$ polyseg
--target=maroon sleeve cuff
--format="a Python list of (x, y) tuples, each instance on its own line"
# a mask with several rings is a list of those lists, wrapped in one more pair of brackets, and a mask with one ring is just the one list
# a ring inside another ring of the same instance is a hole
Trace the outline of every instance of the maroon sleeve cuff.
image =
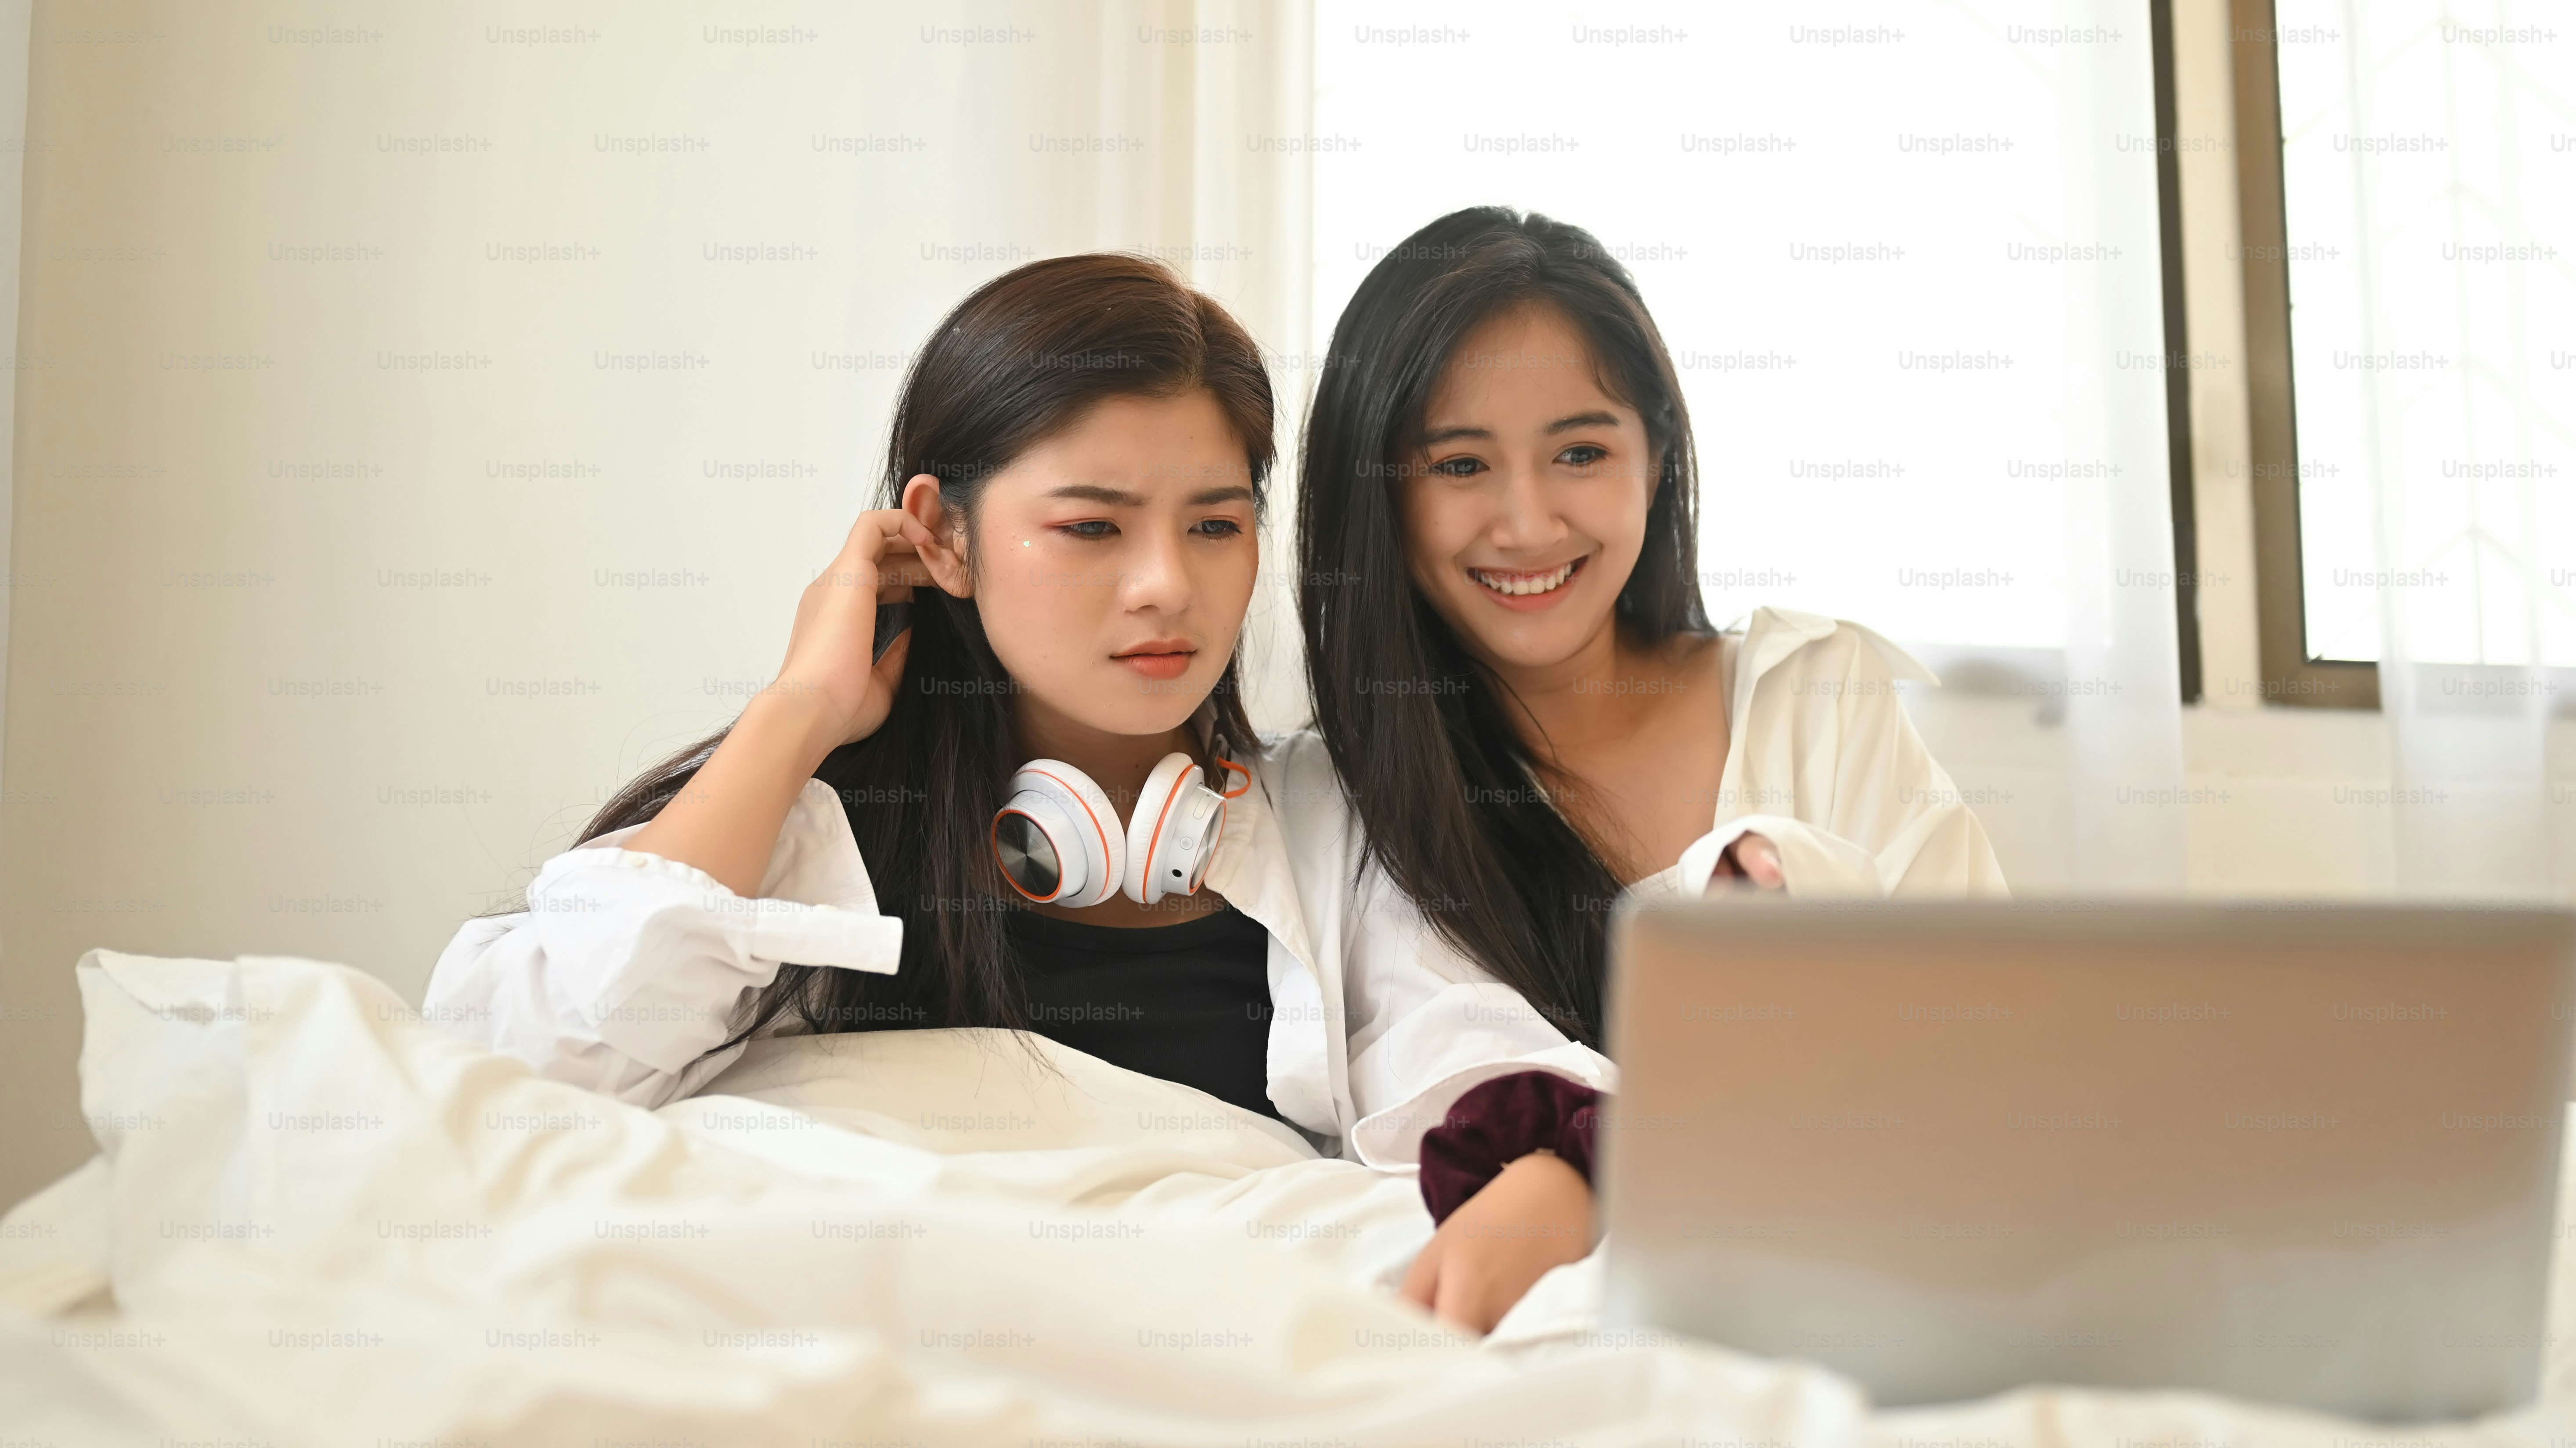
[(1499, 1077), (1476, 1086), (1459, 1098), (1442, 1120), (1423, 1135), (1420, 1150), (1420, 1188), (1434, 1222), (1443, 1222), (1512, 1162), (1541, 1148), (1551, 1151), (1590, 1181), (1601, 1092), (1549, 1072), (1530, 1071)]

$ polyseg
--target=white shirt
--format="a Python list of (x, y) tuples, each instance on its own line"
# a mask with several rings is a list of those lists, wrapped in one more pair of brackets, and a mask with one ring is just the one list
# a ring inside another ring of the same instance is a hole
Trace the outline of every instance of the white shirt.
[[(2004, 895), (2006, 883), (1981, 825), (1922, 742), (1899, 704), (1897, 682), (1938, 680), (1896, 645), (1862, 626), (1783, 609), (1754, 610), (1728, 637), (1730, 748), (1722, 770), (1710, 831), (1689, 845), (1674, 865), (1629, 887), (1625, 896), (1641, 900), (1702, 895), (1724, 850), (1743, 834), (1760, 833), (1779, 849), (1786, 891), (1794, 896)], [(1381, 872), (1372, 869), (1356, 891), (1310, 894), (1318, 937), (1333, 937), (1349, 1011), (1348, 1072), (1357, 1111), (1348, 1154), (1385, 1169), (1416, 1164), (1420, 1139), (1468, 1089), (1502, 1075), (1539, 1068), (1615, 1092), (1616, 1068), (1600, 1052), (1582, 1046), (1446, 943)], [(1327, 853), (1329, 837), (1351, 830), (1310, 811), (1293, 817), (1290, 830), (1300, 858)], [(1324, 754), (1320, 739), (1301, 734), (1286, 743), (1287, 769)], [(1347, 857), (1332, 866), (1350, 879)]]
[[(650, 1107), (690, 1094), (730, 1064), (742, 1047), (719, 1050), (784, 961), (891, 973), (900, 954), (902, 922), (881, 913), (837, 794), (810, 780), (789, 811), (756, 898), (742, 899), (697, 868), (621, 847), (636, 825), (556, 856), (539, 871), (524, 913), (468, 920), (439, 958), (423, 1014), (475, 1043), (528, 1061), (542, 1074)], [(1500, 1075), (1541, 1068), (1614, 1091), (1615, 1070), (1449, 946), (1378, 868), (1356, 875), (1360, 836), (1320, 738), (1307, 730), (1268, 741), (1246, 794), (1234, 800), (1204, 883), (1267, 930), (1272, 1015), (1266, 1067), (1271, 1103), (1323, 1147), (1385, 1170), (1412, 1167), (1421, 1135), (1469, 1088)], [(1905, 653), (1870, 630), (1813, 615), (1761, 608), (1731, 638), (1730, 740), (1710, 832), (1629, 893), (1646, 897), (1702, 893), (1725, 846), (1750, 831), (1774, 842), (1792, 895), (2003, 894), (2005, 882), (1981, 827), (1915, 733), (1895, 697), (1897, 679), (1935, 680)]]

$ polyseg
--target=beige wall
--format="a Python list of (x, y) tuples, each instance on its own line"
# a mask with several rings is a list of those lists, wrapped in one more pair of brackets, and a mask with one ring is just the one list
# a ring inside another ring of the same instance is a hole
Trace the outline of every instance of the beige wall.
[[(14, 594), (0, 846), (0, 1201), (14, 1200), (91, 1150), (76, 1113), (74, 960), (90, 946), (175, 955), (304, 954), (358, 964), (415, 996), (457, 920), (500, 900), (638, 765), (725, 720), (776, 663), (798, 588), (830, 554), (873, 482), (899, 359), (971, 285), (1027, 258), (1096, 247), (1157, 248), (1233, 302), (1269, 346), (1301, 353), (1305, 303), (1301, 164), (1241, 138), (1299, 126), (1301, 66), (1270, 51), (1306, 43), (1294, 8), (1171, 3), (996, 7), (762, 7), (756, 15), (691, 4), (366, 8), (85, 2), (36, 10), (21, 349), (44, 363), (19, 372)], [(788, 260), (708, 260), (706, 247), (779, 247)], [(716, 24), (769, 27), (766, 40), (708, 36)]]
[[(2387, 734), (2375, 711), (2191, 706), (2182, 711), (2187, 788), (2191, 791), (2188, 889), (2212, 897), (2306, 896), (2351, 898), (2419, 893), (2397, 871)], [(1930, 746), (1977, 808), (2015, 888), (2026, 893), (2068, 888), (2073, 869), (2063, 850), (2068, 734), (2029, 699), (1953, 692), (1910, 696), (1908, 707)], [(2576, 842), (2576, 718), (2561, 716), (2550, 726), (2550, 810), (2557, 839)], [(2561, 899), (2576, 898), (2576, 852), (2561, 848), (2556, 862)]]

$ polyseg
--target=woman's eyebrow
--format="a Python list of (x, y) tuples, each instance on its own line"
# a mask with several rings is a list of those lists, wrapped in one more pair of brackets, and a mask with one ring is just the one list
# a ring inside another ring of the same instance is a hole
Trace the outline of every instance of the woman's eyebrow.
[(1435, 446), (1445, 442), (1462, 438), (1490, 439), (1494, 435), (1489, 429), (1473, 426), (1460, 426), (1441, 429), (1425, 434), (1420, 441), (1420, 446), (1427, 447)]
[(1046, 497), (1097, 502), (1113, 506), (1142, 507), (1146, 500), (1139, 495), (1101, 485), (1076, 483), (1063, 485), (1049, 491)]
[[(1563, 417), (1549, 424), (1543, 431), (1543, 435), (1554, 435), (1584, 427), (1614, 427), (1618, 425), (1618, 417), (1606, 411), (1595, 410)], [(1494, 436), (1490, 429), (1472, 426), (1459, 426), (1439, 429), (1425, 434), (1418, 445), (1426, 448), (1462, 438), (1490, 439)]]
[(1205, 490), (1191, 496), (1187, 502), (1192, 506), (1205, 506), (1234, 501), (1251, 501), (1255, 498), (1252, 490), (1243, 484)]

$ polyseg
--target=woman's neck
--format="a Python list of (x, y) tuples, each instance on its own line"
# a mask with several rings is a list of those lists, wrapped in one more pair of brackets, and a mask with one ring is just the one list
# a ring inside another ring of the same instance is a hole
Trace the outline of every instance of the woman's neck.
[(1648, 648), (1608, 628), (1569, 659), (1540, 668), (1487, 668), (1521, 696), (1513, 724), (1546, 773), (1552, 800), (1620, 881), (1630, 883), (1669, 864), (1711, 825), (1730, 747), (1724, 647), (1708, 634), (1682, 633)]
[(1131, 810), (1145, 780), (1155, 766), (1173, 751), (1183, 752), (1205, 765), (1195, 733), (1185, 724), (1163, 734), (1146, 736), (1111, 733), (1085, 725), (1038, 701), (1022, 695), (1013, 714), (1018, 751), (1024, 759), (1051, 758), (1073, 766), (1095, 781), (1124, 816)]
[(1621, 738), (1634, 730), (1642, 713), (1638, 701), (1664, 691), (1637, 687), (1667, 674), (1668, 662), (1651, 651), (1640, 651), (1622, 638), (1614, 618), (1605, 618), (1600, 629), (1570, 656), (1539, 666), (1484, 661), (1484, 666), (1519, 702), (1510, 710), (1527, 746), (1542, 760), (1561, 764), (1601, 742)]

